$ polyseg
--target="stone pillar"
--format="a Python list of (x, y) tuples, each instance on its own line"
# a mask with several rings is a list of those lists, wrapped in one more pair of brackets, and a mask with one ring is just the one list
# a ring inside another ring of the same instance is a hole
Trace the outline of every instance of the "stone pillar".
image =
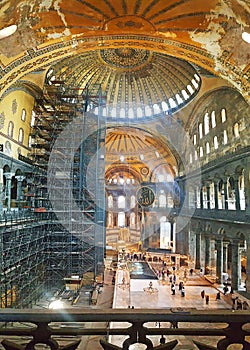
[(201, 265), (200, 259), (201, 241), (201, 234), (200, 232), (196, 232), (196, 247), (195, 264), (195, 269), (199, 269), (200, 271)]
[(239, 186), (239, 177), (237, 176), (238, 177), (234, 177), (234, 181), (235, 197), (235, 209), (239, 211), (241, 209), (240, 206), (240, 201)]
[(4, 173), (4, 175), (6, 179), (6, 190), (7, 206), (7, 211), (10, 211), (11, 209), (11, 185), (12, 177), (14, 174), (9, 172), (8, 173)]
[(210, 183), (208, 183), (206, 184), (207, 198), (207, 209), (210, 209), (211, 208), (210, 197)]
[(240, 283), (239, 267), (241, 267), (240, 257), (239, 250), (239, 240), (237, 239), (232, 239), (231, 241), (232, 255), (231, 274), (231, 283), (233, 290), (238, 290)]
[(228, 271), (228, 244), (230, 243), (226, 242), (223, 242), (223, 270), (226, 274)]
[(218, 277), (218, 283), (221, 284), (223, 283), (223, 240), (221, 239), (217, 239), (216, 243), (217, 249), (216, 270), (216, 274)]
[(224, 186), (224, 198), (225, 206), (225, 210), (228, 210), (228, 190), (227, 183), (227, 179), (225, 179), (223, 180)]
[(214, 182), (214, 195), (215, 205), (215, 209), (218, 209), (218, 183), (216, 182)]
[(22, 182), (25, 178), (25, 177), (21, 175), (19, 175), (15, 176), (15, 177), (17, 181), (17, 197), (18, 207), (20, 210), (20, 202), (23, 198), (22, 189)]
[(197, 208), (197, 188), (195, 185), (194, 192), (194, 207)]
[(207, 235), (205, 235), (205, 274), (210, 274), (211, 266), (210, 267), (211, 261), (211, 257), (210, 242), (211, 236)]
[(203, 201), (203, 186), (201, 183), (200, 196), (200, 208), (203, 209), (204, 208)]

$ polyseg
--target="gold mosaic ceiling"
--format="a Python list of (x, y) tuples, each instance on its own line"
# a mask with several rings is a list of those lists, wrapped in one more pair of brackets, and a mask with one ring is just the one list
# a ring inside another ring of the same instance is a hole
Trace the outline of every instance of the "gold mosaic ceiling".
[(0, 86), (2, 92), (21, 77), (35, 69), (45, 69), (59, 60), (89, 51), (104, 49), (120, 49), (126, 47), (160, 52), (189, 61), (203, 68), (228, 80), (241, 91), (245, 97), (249, 98), (249, 63), (250, 52), (249, 45), (242, 40), (241, 35), (243, 30), (249, 31), (250, 8), (249, 1), (235, 0), (212, 0), (206, 1), (194, 0), (66, 0), (2, 0), (0, 12), (0, 29), (16, 23), (18, 29), (12, 36), (0, 40), (1, 79)]

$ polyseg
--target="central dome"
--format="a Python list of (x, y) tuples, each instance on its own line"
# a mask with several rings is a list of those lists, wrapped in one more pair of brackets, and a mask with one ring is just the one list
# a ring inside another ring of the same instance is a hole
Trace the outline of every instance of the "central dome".
[(90, 96), (96, 96), (101, 89), (103, 95), (101, 113), (98, 105), (90, 102), (88, 106), (88, 110), (104, 117), (108, 120), (131, 121), (141, 121), (152, 118), (170, 115), (179, 110), (194, 98), (200, 88), (201, 80), (195, 68), (187, 62), (161, 53), (128, 47), (115, 48), (82, 53), (76, 56), (60, 61), (48, 72), (47, 79), (48, 84), (53, 84), (53, 81), (62, 81), (65, 95), (69, 95), (69, 90), (72, 89), (80, 94), (86, 90)]

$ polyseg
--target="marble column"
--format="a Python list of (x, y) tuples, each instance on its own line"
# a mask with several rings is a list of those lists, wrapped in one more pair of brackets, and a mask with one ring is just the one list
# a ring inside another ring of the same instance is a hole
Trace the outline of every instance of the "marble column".
[(215, 205), (215, 209), (218, 209), (218, 183), (216, 182), (214, 182), (214, 195)]
[(197, 208), (197, 189), (195, 186), (194, 191), (194, 207)]
[(195, 269), (199, 269), (200, 271), (201, 265), (200, 257), (201, 249), (201, 236), (200, 232), (197, 232), (196, 235), (196, 247), (195, 264)]
[(7, 206), (7, 211), (10, 211), (11, 209), (11, 184), (12, 178), (14, 174), (9, 172), (8, 173), (4, 173), (4, 175), (6, 179), (6, 190)]
[(22, 193), (22, 182), (25, 178), (25, 177), (21, 175), (19, 175), (15, 176), (15, 177), (17, 181), (17, 197), (18, 207), (20, 210), (20, 202), (23, 198)]
[(241, 266), (239, 250), (239, 244), (240, 244), (238, 239), (232, 239), (231, 241), (232, 255), (231, 274), (231, 285), (233, 289), (237, 291), (239, 287), (240, 283), (239, 266)]
[(200, 208), (203, 209), (204, 208), (203, 197), (203, 186), (201, 186), (200, 193)]
[(207, 209), (210, 209), (211, 208), (210, 197), (210, 183), (208, 183), (207, 185), (206, 183), (207, 198)]
[(216, 267), (216, 274), (218, 277), (218, 283), (221, 284), (223, 283), (223, 240), (221, 239), (217, 239), (216, 242), (217, 250)]
[(210, 274), (211, 272), (211, 249), (210, 245), (211, 241), (210, 242), (211, 236), (207, 235), (205, 237), (205, 274)]
[(227, 179), (225, 179), (223, 180), (224, 186), (224, 196), (225, 210), (228, 210), (228, 190), (227, 183)]
[(229, 242), (223, 242), (223, 272), (228, 273), (228, 248)]
[(234, 178), (234, 182), (235, 196), (235, 209), (239, 211), (241, 209), (240, 206), (240, 201), (239, 186), (239, 178), (238, 176)]

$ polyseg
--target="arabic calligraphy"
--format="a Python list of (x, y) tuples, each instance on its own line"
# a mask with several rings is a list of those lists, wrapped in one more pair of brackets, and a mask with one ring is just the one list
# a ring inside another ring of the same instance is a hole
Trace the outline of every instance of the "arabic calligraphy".
[(147, 207), (153, 204), (153, 203), (155, 199), (155, 195), (153, 191), (150, 187), (144, 186), (140, 188), (137, 193), (137, 199), (138, 203), (142, 206)]

